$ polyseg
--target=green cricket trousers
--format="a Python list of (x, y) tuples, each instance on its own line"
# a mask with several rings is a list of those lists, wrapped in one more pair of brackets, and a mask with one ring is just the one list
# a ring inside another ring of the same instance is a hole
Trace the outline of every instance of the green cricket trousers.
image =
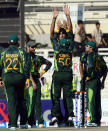
[(41, 100), (41, 84), (39, 80), (40, 79), (34, 79), (35, 82), (37, 86), (37, 89), (35, 90), (34, 91), (32, 86), (32, 91), (33, 89), (32, 94), (29, 92), (29, 96), (30, 95), (33, 95), (28, 97), (32, 100), (29, 101), (31, 101), (31, 105), (30, 106), (32, 107), (29, 107), (29, 112), (28, 110), (29, 114), (28, 119), (28, 124), (32, 126), (32, 125), (36, 125), (36, 115), (38, 118), (38, 124), (43, 124), (44, 120), (43, 119), (42, 113)]
[(52, 90), (53, 98), (52, 109), (51, 113), (52, 111), (52, 116), (55, 117), (57, 117), (57, 120), (61, 114), (60, 109), (60, 102), (61, 92), (61, 88), (63, 88), (63, 96), (66, 102), (67, 107), (68, 117), (71, 116), (73, 116), (73, 103), (71, 95), (73, 94), (71, 94), (72, 82), (72, 72), (57, 72), (55, 71), (52, 78), (53, 79)]
[(87, 101), (88, 105), (88, 109), (90, 114), (90, 122), (94, 122), (95, 123), (100, 124), (101, 118), (101, 83), (99, 79), (95, 79), (88, 81), (86, 84), (87, 93), (88, 103)]
[(27, 121), (27, 113), (26, 106), (24, 100), (24, 92), (25, 82), (25, 78), (22, 74), (18, 73), (6, 73), (8, 74), (4, 74), (3, 80), (4, 80), (6, 92), (7, 98), (8, 107), (9, 117), (9, 125), (12, 127), (16, 127), (17, 125), (18, 116), (20, 115), (21, 118), (20, 123), (21, 125), (25, 125)]

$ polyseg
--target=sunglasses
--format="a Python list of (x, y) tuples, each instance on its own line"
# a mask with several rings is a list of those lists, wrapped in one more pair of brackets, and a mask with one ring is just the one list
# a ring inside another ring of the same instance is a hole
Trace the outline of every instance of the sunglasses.
[(36, 48), (36, 46), (29, 46), (32, 48)]

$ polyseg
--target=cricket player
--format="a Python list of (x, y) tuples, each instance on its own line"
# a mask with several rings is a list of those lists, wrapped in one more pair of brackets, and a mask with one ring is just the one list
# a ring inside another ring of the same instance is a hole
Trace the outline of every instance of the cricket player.
[[(53, 17), (50, 32), (51, 43), (52, 43), (54, 51), (54, 63), (55, 69), (52, 78), (52, 93), (53, 93), (52, 97), (53, 101), (52, 106), (52, 122), (51, 120), (50, 125), (54, 125), (57, 121), (59, 124), (59, 118), (61, 114), (60, 113), (60, 105), (61, 89), (63, 86), (64, 99), (65, 97), (66, 101), (68, 112), (68, 123), (72, 123), (73, 121), (73, 104), (71, 95), (72, 79), (72, 56), (74, 44), (73, 40), (73, 36), (71, 32), (68, 29), (67, 33), (66, 30), (64, 28), (60, 28), (59, 31), (59, 33), (54, 34), (55, 24), (57, 17), (59, 12), (58, 12), (57, 8), (54, 8)], [(71, 24), (70, 17), (70, 13), (68, 8), (66, 6), (64, 9), (64, 12), (67, 18), (68, 24)]]
[(17, 126), (17, 124), (18, 116), (20, 115), (22, 119), (21, 120), (20, 124), (20, 128), (27, 128), (26, 124), (27, 120), (27, 112), (26, 107), (24, 103), (24, 89), (26, 85), (27, 89), (29, 87), (30, 75), (29, 76), (30, 70), (30, 57), (28, 57), (27, 53), (23, 50), (19, 48), (18, 47), (18, 39), (17, 35), (11, 35), (10, 37), (9, 35), (8, 41), (9, 47), (1, 52), (0, 55), (0, 86), (3, 86), (3, 82), (5, 87), (6, 93), (8, 106), (9, 118), (9, 122), (10, 128), (11, 130), (15, 130)]
[[(35, 128), (36, 126), (36, 115), (38, 118), (38, 124), (39, 126), (37, 127), (41, 128), (44, 127), (44, 122), (42, 114), (41, 105), (41, 84), (39, 78), (41, 78), (43, 75), (44, 74), (49, 70), (52, 64), (51, 63), (51, 62), (41, 56), (35, 55), (35, 53), (36, 43), (35, 43), (31, 41), (30, 40), (27, 44), (27, 52), (30, 54), (31, 58), (31, 62), (30, 75), (30, 79), (32, 83), (32, 87), (33, 91), (32, 98), (31, 110), (28, 120), (28, 124), (31, 125), (32, 128)], [(42, 65), (46, 64), (44, 65), (46, 65), (45, 69), (43, 69), (40, 73), (39, 71)]]
[(85, 90), (83, 89), (84, 85), (86, 87), (85, 89), (87, 93), (87, 98), (88, 108), (90, 115), (90, 123), (89, 121), (88, 126), (99, 126), (101, 121), (101, 89), (103, 89), (107, 73), (107, 67), (105, 62), (101, 55), (100, 57), (95, 51), (94, 51), (96, 47), (96, 43), (94, 41), (90, 41), (85, 43), (85, 51), (82, 55), (80, 59), (80, 71), (82, 88), (81, 90)]

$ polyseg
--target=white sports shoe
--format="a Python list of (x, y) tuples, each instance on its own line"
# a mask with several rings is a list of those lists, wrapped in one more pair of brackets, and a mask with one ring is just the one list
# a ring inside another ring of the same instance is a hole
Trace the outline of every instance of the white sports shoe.
[(57, 118), (55, 117), (54, 116), (49, 124), (49, 126), (55, 126), (53, 125), (57, 124)]
[(73, 119), (71, 116), (69, 117), (68, 118), (69, 121), (73, 121)]
[(44, 125), (43, 124), (39, 124), (38, 128), (39, 127), (40, 128), (44, 128)]
[(73, 119), (71, 116), (69, 117), (68, 118), (68, 125), (69, 127), (73, 127), (74, 126)]
[(16, 130), (16, 127), (10, 127), (10, 130)]

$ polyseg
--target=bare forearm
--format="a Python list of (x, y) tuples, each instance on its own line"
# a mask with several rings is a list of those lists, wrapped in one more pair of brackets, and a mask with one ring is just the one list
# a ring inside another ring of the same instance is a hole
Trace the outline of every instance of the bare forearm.
[(95, 36), (92, 36), (93, 41), (95, 41), (96, 43)]
[(104, 38), (102, 38), (102, 41), (105, 46), (107, 45), (106, 40), (105, 42)]
[(80, 29), (78, 33), (80, 36), (82, 32), (82, 29)]
[(56, 17), (53, 17), (50, 30), (50, 37), (52, 38), (54, 35), (54, 31), (55, 27)]
[(70, 17), (70, 15), (66, 15), (67, 19), (67, 22), (69, 31), (73, 32), (72, 23)]
[(79, 68), (81, 79), (83, 76), (83, 67), (81, 61), (80, 63)]

